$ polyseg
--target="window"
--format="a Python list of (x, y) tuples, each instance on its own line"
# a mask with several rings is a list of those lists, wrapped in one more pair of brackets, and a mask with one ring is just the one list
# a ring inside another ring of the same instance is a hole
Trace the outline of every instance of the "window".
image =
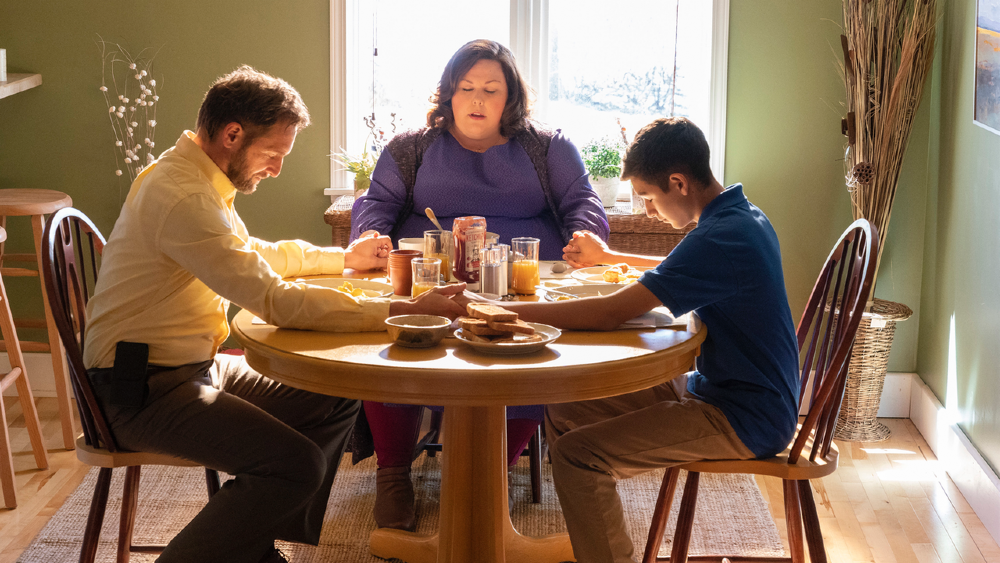
[[(371, 142), (370, 129), (365, 120), (374, 114), (376, 135), (380, 131), (388, 138), (396, 131), (424, 126), (430, 97), (450, 56), (463, 44), (478, 37), (496, 40), (510, 47), (526, 80), (535, 92), (534, 117), (547, 125), (560, 128), (579, 148), (592, 140), (619, 136), (619, 119), (630, 141), (637, 130), (657, 117), (681, 114), (694, 120), (708, 135), (713, 155), (713, 171), (722, 180), (724, 156), (726, 56), (728, 27), (728, 0), (627, 0), (610, 9), (604, 0), (424, 0), (331, 0), (332, 57), (331, 88), (331, 153), (342, 148), (358, 154)], [(332, 163), (330, 195), (349, 193), (350, 176)]]

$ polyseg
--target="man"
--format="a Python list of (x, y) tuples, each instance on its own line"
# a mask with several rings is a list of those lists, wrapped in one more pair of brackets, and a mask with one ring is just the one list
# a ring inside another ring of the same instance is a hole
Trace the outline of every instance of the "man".
[[(458, 316), (464, 309), (449, 297), (461, 288), (437, 289), (416, 300), (390, 303), (388, 299), (355, 298), (332, 289), (282, 281), (282, 277), (384, 268), (390, 242), (384, 237), (366, 235), (345, 249), (317, 247), (303, 241), (265, 242), (251, 237), (233, 206), (236, 192), (251, 194), (263, 178), (277, 177), (299, 131), (309, 124), (309, 114), (298, 93), (285, 82), (245, 66), (215, 81), (205, 97), (197, 119), (197, 133), (187, 132), (135, 180), (104, 251), (101, 275), (90, 305), (84, 357), (90, 376), (119, 448), (173, 454), (234, 475), (167, 547), (159, 562), (282, 562), (286, 559), (272, 545), (275, 539), (317, 544), (333, 479), (359, 407), (358, 401), (318, 395), (286, 387), (251, 369), (241, 356), (216, 355), (228, 335), (227, 309), (230, 301), (281, 327), (335, 331), (381, 331), (388, 315), (427, 312)], [(139, 389), (126, 384), (138, 377)]]
[(624, 158), (622, 178), (632, 180), (634, 192), (645, 201), (647, 215), (680, 228), (694, 221), (698, 224), (665, 259), (621, 254), (609, 250), (599, 239), (584, 232), (565, 247), (566, 259), (577, 265), (624, 262), (637, 266), (656, 265), (635, 282), (608, 296), (558, 302), (504, 304), (525, 319), (567, 328), (610, 330), (662, 303), (677, 316), (695, 310), (709, 331), (695, 370), (685, 378), (619, 397), (547, 406), (546, 420), (555, 484), (578, 563), (633, 562), (633, 545), (625, 530), (623, 509), (614, 480), (694, 460), (769, 457), (785, 449), (796, 427), (798, 348), (784, 285), (777, 237), (765, 215), (747, 200), (739, 183), (723, 189), (709, 169), (709, 147), (702, 132), (686, 118), (659, 119), (640, 130)]

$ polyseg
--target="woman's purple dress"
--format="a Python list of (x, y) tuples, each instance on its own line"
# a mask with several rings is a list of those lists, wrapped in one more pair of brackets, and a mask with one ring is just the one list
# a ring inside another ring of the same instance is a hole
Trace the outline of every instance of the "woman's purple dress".
[[(563, 227), (561, 232), (546, 202), (537, 173), (525, 149), (513, 138), (482, 153), (466, 150), (446, 131), (428, 147), (418, 170), (414, 187), (412, 213), (404, 218), (398, 233), (398, 238), (423, 237), (423, 231), (437, 229), (424, 215), (425, 208), (431, 207), (444, 229), (451, 229), (453, 218), (472, 215), (485, 216), (488, 231), (498, 233), (501, 243), (508, 244), (513, 237), (534, 237), (540, 239), (539, 257), (543, 260), (561, 260), (563, 247), (571, 239), (574, 231), (590, 230), (606, 241), (610, 230), (599, 198), (590, 185), (582, 160), (576, 147), (559, 132), (553, 136), (547, 155), (549, 184)], [(392, 231), (405, 199), (406, 190), (398, 168), (389, 151), (383, 151), (376, 165), (369, 191), (355, 202), (352, 212), (351, 241), (366, 230), (375, 230), (386, 235)]]

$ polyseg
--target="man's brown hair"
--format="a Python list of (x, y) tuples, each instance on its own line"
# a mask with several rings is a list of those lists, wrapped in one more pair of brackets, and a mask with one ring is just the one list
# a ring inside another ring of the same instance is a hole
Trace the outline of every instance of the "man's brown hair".
[(205, 130), (210, 141), (228, 124), (234, 122), (239, 123), (247, 133), (243, 143), (248, 143), (280, 121), (301, 130), (310, 124), (309, 112), (297, 91), (285, 81), (256, 70), (248, 65), (244, 65), (215, 81), (206, 94), (198, 114), (196, 128)]
[(703, 187), (711, 184), (714, 178), (710, 166), (710, 151), (708, 143), (703, 133), (693, 122), (683, 117), (660, 118), (645, 126), (638, 132), (626, 152), (623, 162), (621, 179), (626, 180), (634, 177), (657, 186), (665, 192), (669, 186), (669, 178), (671, 174), (680, 173), (690, 177)]
[(510, 137), (525, 128), (525, 124), (530, 115), (530, 108), (528, 88), (520, 74), (511, 51), (506, 47), (494, 41), (480, 39), (472, 41), (462, 46), (448, 62), (441, 77), (437, 90), (431, 97), (432, 107), (427, 115), (427, 127), (449, 130), (454, 123), (454, 118), (451, 101), (459, 82), (479, 60), (496, 60), (502, 68), (507, 86), (507, 97), (500, 123), (500, 134), (505, 137)]

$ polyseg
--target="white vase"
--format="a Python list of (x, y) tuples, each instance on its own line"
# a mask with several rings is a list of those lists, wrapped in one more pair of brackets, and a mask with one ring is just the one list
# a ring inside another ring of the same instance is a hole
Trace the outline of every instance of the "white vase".
[(591, 185), (601, 200), (603, 207), (608, 208), (614, 207), (621, 181), (615, 177), (609, 178), (591, 177), (591, 178)]

